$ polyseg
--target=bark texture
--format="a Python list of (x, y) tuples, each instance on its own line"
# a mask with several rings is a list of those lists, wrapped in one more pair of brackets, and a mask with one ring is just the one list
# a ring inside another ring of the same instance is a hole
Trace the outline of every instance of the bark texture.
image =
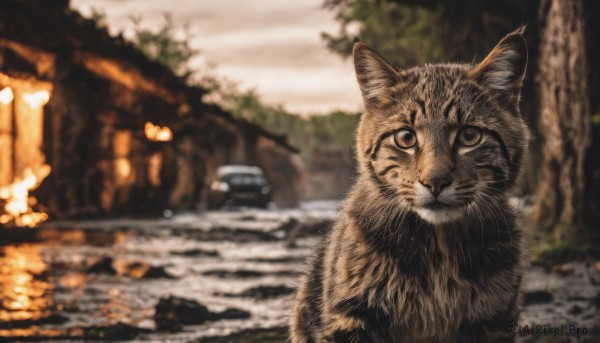
[(542, 141), (542, 159), (534, 219), (538, 226), (543, 229), (553, 228), (557, 238), (575, 238), (581, 225), (585, 181), (584, 166), (586, 153), (591, 143), (591, 121), (587, 74), (588, 68), (587, 64), (582, 1), (543, 0), (540, 4), (540, 18), (542, 18), (542, 29), (538, 78), (540, 95), (540, 107), (539, 130)]

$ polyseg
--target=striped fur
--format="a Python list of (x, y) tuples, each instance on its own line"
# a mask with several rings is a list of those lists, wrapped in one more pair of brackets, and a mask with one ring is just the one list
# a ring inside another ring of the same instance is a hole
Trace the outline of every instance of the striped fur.
[[(359, 162), (359, 176), (336, 223), (320, 244), (310, 265), (310, 271), (302, 280), (297, 293), (290, 324), (291, 342), (489, 342), (507, 339), (509, 325), (518, 318), (518, 300), (523, 268), (522, 237), (517, 216), (509, 204), (507, 192), (515, 183), (528, 142), (528, 132), (518, 110), (519, 94), (527, 62), (527, 52), (521, 29), (505, 37), (479, 65), (441, 64), (396, 71), (375, 52), (359, 41), (354, 46), (354, 58), (358, 82), (363, 94), (365, 109), (357, 134), (357, 158)], [(408, 136), (399, 136), (400, 130), (408, 130)], [(417, 143), (409, 147), (415, 134)], [(397, 139), (405, 139), (407, 143), (399, 144)]]

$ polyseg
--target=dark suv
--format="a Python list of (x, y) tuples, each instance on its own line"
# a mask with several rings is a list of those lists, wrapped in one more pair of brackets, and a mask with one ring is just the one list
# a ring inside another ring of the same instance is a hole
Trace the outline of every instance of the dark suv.
[(271, 200), (271, 190), (267, 183), (263, 172), (260, 168), (255, 166), (235, 165), (220, 166), (217, 170), (217, 180), (213, 181), (210, 187), (208, 205), (208, 209), (216, 209), (225, 206), (253, 206), (262, 208), (266, 208)]

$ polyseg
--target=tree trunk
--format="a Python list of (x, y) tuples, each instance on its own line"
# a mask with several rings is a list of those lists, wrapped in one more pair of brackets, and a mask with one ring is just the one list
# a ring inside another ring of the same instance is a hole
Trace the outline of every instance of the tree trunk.
[(588, 71), (585, 48), (583, 10), (582, 0), (565, 1), (561, 0), (542, 0), (540, 4), (540, 16), (542, 24), (538, 81), (540, 93), (540, 106), (539, 131), (543, 141), (542, 148), (542, 160), (534, 215), (534, 219), (540, 229), (552, 229), (556, 238), (571, 240), (582, 238), (583, 199), (585, 188), (584, 162), (586, 152), (591, 143), (591, 120), (587, 76)]

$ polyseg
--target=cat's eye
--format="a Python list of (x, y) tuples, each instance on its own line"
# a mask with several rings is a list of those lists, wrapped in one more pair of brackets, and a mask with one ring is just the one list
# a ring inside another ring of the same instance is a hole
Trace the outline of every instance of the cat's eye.
[(463, 127), (458, 134), (458, 142), (461, 146), (470, 147), (474, 146), (480, 143), (482, 139), (483, 135), (482, 130), (478, 128), (474, 127)]
[(394, 136), (394, 140), (397, 146), (401, 148), (406, 149), (413, 147), (416, 143), (417, 142), (417, 138), (415, 132), (411, 130), (407, 129), (400, 129)]

